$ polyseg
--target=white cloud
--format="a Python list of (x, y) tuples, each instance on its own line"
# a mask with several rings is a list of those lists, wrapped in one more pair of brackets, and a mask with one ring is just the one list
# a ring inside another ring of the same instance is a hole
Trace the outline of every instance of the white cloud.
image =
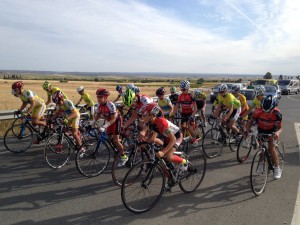
[[(270, 71), (275, 74), (299, 74), (299, 48), (300, 32), (298, 27), (300, 3), (292, 0), (283, 1), (277, 0), (262, 1), (256, 0), (233, 0), (215, 1), (216, 11), (211, 13), (225, 17), (228, 24), (221, 24), (213, 29), (205, 27), (196, 26), (185, 21), (173, 11), (158, 9), (137, 1), (103, 1), (89, 0), (39, 1), (29, 0), (25, 2), (14, 0), (1, 0), (0, 5), (0, 42), (6, 44), (0, 45), (0, 69), (26, 69), (72, 71), (121, 71), (134, 72), (138, 71), (153, 72), (213, 72), (236, 73), (263, 73)], [(236, 26), (240, 23), (251, 27), (246, 35), (239, 38), (233, 38), (231, 23)], [(212, 4), (212, 1), (208, 2), (199, 1), (199, 4)]]

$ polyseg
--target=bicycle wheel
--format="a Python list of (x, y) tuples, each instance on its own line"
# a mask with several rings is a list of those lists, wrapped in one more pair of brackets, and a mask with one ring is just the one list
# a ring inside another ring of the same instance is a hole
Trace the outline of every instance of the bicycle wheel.
[(218, 156), (222, 151), (225, 145), (226, 141), (226, 140), (222, 132), (217, 128), (212, 128), (206, 132), (203, 138), (202, 147), (203, 150), (207, 158), (214, 158)]
[(232, 152), (236, 152), (238, 148), (238, 145), (242, 136), (237, 135), (233, 134), (231, 134), (229, 138), (229, 147)]
[(195, 127), (195, 131), (194, 129), (197, 139), (198, 137), (200, 141), (203, 137), (205, 132), (204, 133), (204, 128), (200, 118), (198, 116), (195, 121), (195, 123), (198, 125)]
[(251, 151), (255, 144), (254, 142), (254, 138), (253, 138), (250, 136), (245, 139), (242, 137), (239, 142), (237, 149), (237, 161), (240, 163), (242, 163), (246, 161), (249, 157)]
[(56, 133), (49, 137), (46, 144), (44, 148), (44, 157), (45, 161), (51, 168), (58, 169), (62, 167), (69, 161), (71, 153), (71, 146), (68, 140), (63, 133), (59, 134), (60, 133)]
[(98, 145), (99, 139), (92, 139), (83, 143), (83, 144), (80, 151), (78, 151), (75, 159), (76, 163), (76, 166), (78, 170), (83, 176), (90, 177), (94, 177), (100, 175), (107, 167), (109, 163), (110, 155), (110, 150), (107, 143), (104, 140), (101, 144), (99, 143)]
[(184, 173), (180, 179), (179, 186), (182, 191), (186, 193), (189, 193), (195, 191), (200, 185), (204, 178), (206, 170), (206, 159), (204, 156), (203, 151), (199, 148), (194, 148), (189, 154), (187, 158), (188, 162), (188, 170)]
[(251, 188), (253, 192), (256, 196), (260, 195), (264, 190), (266, 186), (268, 174), (268, 163), (265, 156), (264, 150), (259, 150), (254, 156), (254, 157), (252, 161), (250, 175)]
[(4, 136), (4, 145), (6, 148), (8, 150), (15, 153), (20, 153), (25, 151), (31, 147), (33, 140), (33, 132), (29, 126), (22, 124), (15, 124), (15, 125), (9, 128), (6, 132)]
[(275, 145), (276, 152), (278, 157), (279, 162), (279, 166), (282, 172), (283, 170), (284, 163), (285, 147), (283, 142), (279, 140)]
[(165, 181), (165, 176), (162, 169), (158, 164), (154, 165), (153, 162), (148, 161), (144, 161), (136, 165), (129, 170), (126, 175), (123, 181), (121, 189), (121, 195), (122, 201), (125, 207), (130, 211), (134, 213), (143, 213), (148, 211), (155, 206), (160, 199), (164, 191)]

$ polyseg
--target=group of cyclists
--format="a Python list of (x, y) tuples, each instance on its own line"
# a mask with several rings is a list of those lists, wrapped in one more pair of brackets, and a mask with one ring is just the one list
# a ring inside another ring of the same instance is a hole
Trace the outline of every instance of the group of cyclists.
[[(100, 118), (106, 120), (99, 129), (102, 132), (106, 131), (107, 135), (112, 137), (112, 141), (121, 154), (122, 161), (120, 166), (124, 165), (128, 159), (121, 141), (121, 136), (136, 120), (140, 134), (140, 138), (148, 142), (157, 144), (162, 146), (161, 150), (155, 154), (158, 157), (164, 157), (170, 162), (180, 165), (181, 170), (186, 171), (189, 164), (188, 160), (184, 159), (177, 155), (172, 154), (177, 150), (183, 139), (182, 131), (180, 126), (186, 125), (191, 136), (191, 143), (195, 144), (200, 140), (195, 131), (195, 117), (198, 116), (202, 119), (203, 127), (207, 126), (207, 120), (205, 115), (206, 105), (206, 94), (198, 88), (190, 92), (190, 82), (186, 80), (180, 82), (180, 92), (179, 94), (174, 86), (170, 88), (170, 95), (166, 96), (166, 87), (161, 87), (156, 90), (157, 101), (148, 95), (142, 94), (140, 88), (129, 83), (124, 91), (122, 85), (117, 85), (116, 89), (118, 96), (112, 101), (109, 100), (110, 91), (105, 88), (100, 88), (96, 90), (97, 106), (94, 102), (83, 86), (76, 88), (80, 98), (76, 104), (71, 101), (62, 90), (53, 86), (46, 80), (42, 86), (47, 93), (48, 98), (46, 103), (32, 91), (24, 89), (24, 84), (21, 80), (12, 84), (12, 94), (21, 99), (22, 105), (18, 110), (25, 116), (31, 115), (33, 125), (46, 126), (46, 122), (43, 117), (47, 105), (52, 102), (56, 104), (56, 108), (52, 120), (58, 117), (63, 117), (66, 124), (72, 128), (72, 133), (78, 146), (82, 145), (81, 136), (79, 130), (80, 113), (76, 106), (84, 101), (90, 112), (90, 125), (95, 126)], [(268, 137), (268, 149), (271, 154), (275, 164), (274, 179), (279, 179), (281, 176), (281, 171), (278, 165), (278, 158), (275, 151), (273, 140), (278, 140), (282, 131), (282, 115), (278, 109), (272, 96), (265, 96), (265, 90), (264, 86), (259, 86), (255, 88), (255, 98), (252, 105), (248, 105), (245, 97), (241, 92), (240, 87), (235, 84), (230, 92), (226, 84), (221, 84), (218, 88), (218, 94), (215, 104), (214, 102), (215, 109), (211, 116), (213, 118), (219, 117), (221, 112), (226, 111), (222, 115), (222, 120), (235, 134), (247, 136), (251, 130), (252, 126), (256, 121), (259, 133), (269, 134), (273, 134), (273, 137)], [(118, 110), (116, 103), (121, 99), (122, 103), (128, 110), (129, 118), (123, 121), (122, 113)], [(178, 125), (174, 125), (174, 117), (180, 117), (181, 121)], [(236, 125), (237, 120), (241, 120), (242, 126), (240, 130)], [(84, 155), (85, 149), (80, 148), (81, 154)], [(251, 111), (253, 113), (252, 117), (248, 118)], [(29, 108), (24, 108), (29, 104)], [(37, 144), (41, 140), (36, 140)]]

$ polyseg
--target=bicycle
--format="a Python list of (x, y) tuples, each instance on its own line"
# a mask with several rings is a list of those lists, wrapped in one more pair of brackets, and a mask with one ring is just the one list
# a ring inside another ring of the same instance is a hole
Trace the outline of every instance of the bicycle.
[[(250, 173), (250, 179), (252, 192), (257, 196), (258, 196), (263, 193), (266, 187), (267, 182), (268, 178), (268, 174), (270, 174), (270, 171), (274, 171), (274, 163), (271, 155), (268, 149), (266, 144), (268, 143), (267, 137), (271, 137), (274, 135), (272, 134), (266, 134), (260, 133), (257, 135), (259, 142), (259, 149), (254, 156), (253, 160), (252, 161)], [(279, 163), (279, 167), (282, 172), (283, 168), (284, 160), (284, 155), (285, 151), (283, 143), (279, 141), (275, 143), (275, 150), (278, 157)]]
[(223, 124), (221, 118), (217, 117), (215, 120), (213, 127), (207, 131), (204, 135), (202, 143), (202, 148), (207, 158), (214, 158), (220, 155), (224, 147), (228, 144), (231, 151), (234, 152), (237, 150), (237, 146), (239, 142), (240, 138), (240, 136), (236, 134), (233, 134), (231, 129), (229, 128), (227, 124)]
[(60, 117), (56, 121), (56, 133), (55, 133), (49, 137), (45, 145), (44, 150), (44, 159), (46, 163), (47, 163), (49, 167), (56, 169), (62, 168), (70, 159), (72, 150), (73, 150), (73, 152), (79, 151), (77, 150), (81, 148), (76, 144), (75, 138), (72, 136), (70, 128), (67, 127), (64, 123)]
[[(130, 211), (134, 213), (143, 213), (148, 211), (156, 205), (162, 196), (164, 191), (170, 191), (172, 186), (178, 185), (183, 192), (188, 193), (195, 191), (200, 185), (204, 178), (206, 170), (206, 160), (204, 156), (199, 154), (199, 151), (192, 151), (187, 155), (183, 152), (174, 152), (174, 154), (178, 155), (188, 160), (188, 168), (185, 172), (180, 170), (180, 165), (176, 165), (168, 162), (163, 158), (155, 158), (151, 160), (143, 161), (132, 167), (127, 173), (123, 181), (121, 189), (121, 196), (124, 206)], [(160, 150), (160, 148), (155, 147), (152, 149), (156, 152)]]
[(257, 136), (258, 133), (257, 130), (255, 131), (251, 131), (247, 137), (244, 136), (241, 138), (237, 148), (237, 161), (240, 163), (242, 163), (246, 161), (249, 157), (250, 153), (252, 150), (252, 149), (256, 150), (258, 147), (259, 146)]
[(47, 121), (47, 124), (42, 131), (40, 126), (35, 127), (29, 122), (33, 119), (27, 116), (23, 117), (19, 111), (15, 111), (13, 115), (18, 117), (17, 120), (22, 119), (22, 123), (18, 124), (17, 123), (11, 126), (6, 132), (4, 136), (4, 145), (6, 149), (14, 153), (19, 153), (24, 152), (28, 149), (30, 148), (33, 143), (34, 137), (34, 133), (39, 141), (46, 140), (53, 131), (50, 122)]

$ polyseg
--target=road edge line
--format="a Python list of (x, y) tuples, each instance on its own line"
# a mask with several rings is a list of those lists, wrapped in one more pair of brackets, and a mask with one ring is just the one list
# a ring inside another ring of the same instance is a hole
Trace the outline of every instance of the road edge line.
[[(294, 212), (292, 220), (291, 225), (299, 225), (300, 223), (300, 182), (299, 180), (298, 188), (298, 192), (296, 201), (295, 206)], [(300, 123), (294, 123), (296, 134), (298, 142), (299, 154), (299, 162), (300, 160)]]

